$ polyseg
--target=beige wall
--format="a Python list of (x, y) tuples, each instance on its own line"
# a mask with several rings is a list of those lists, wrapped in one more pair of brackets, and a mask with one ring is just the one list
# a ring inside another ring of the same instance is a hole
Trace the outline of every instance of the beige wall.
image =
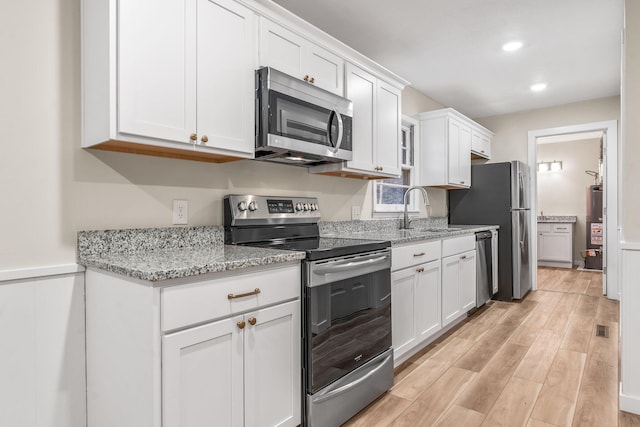
[(620, 120), (620, 96), (609, 97), (552, 107), (509, 114), (476, 119), (480, 123), (496, 134), (492, 142), (492, 158), (490, 162), (500, 162), (514, 160), (519, 160), (528, 163), (528, 131), (608, 120)]
[(563, 170), (556, 172), (537, 172), (537, 205), (538, 213), (543, 211), (545, 215), (566, 215), (577, 216), (577, 222), (574, 229), (574, 260), (581, 260), (579, 251), (586, 249), (586, 191), (589, 186), (594, 184), (594, 178), (584, 173), (585, 170), (598, 171), (600, 147), (600, 138), (557, 143), (537, 144), (537, 162), (559, 160), (563, 162)]
[(640, 242), (640, 192), (638, 188), (640, 181), (640, 91), (640, 3), (636, 0), (626, 0), (625, 5), (625, 46), (624, 97), (625, 123), (624, 128), (622, 162), (623, 173), (621, 181), (622, 193), (622, 227), (624, 240), (631, 242)]
[[(351, 206), (361, 206), (363, 218), (371, 218), (371, 184), (362, 180), (309, 175), (307, 169), (252, 161), (244, 161), (219, 165), (188, 161), (84, 150), (80, 148), (80, 0), (35, 1), (37, 2), (2, 2), (0, 9), (0, 26), (9, 37), (0, 37), (0, 50), (5, 64), (0, 81), (2, 141), (0, 145), (0, 192), (2, 199), (0, 218), (0, 270), (75, 262), (75, 238), (77, 230), (92, 229), (171, 226), (172, 199), (187, 199), (189, 203), (189, 225), (222, 224), (222, 198), (226, 193), (243, 192), (278, 195), (301, 194), (319, 196), (325, 220), (351, 219)], [(441, 106), (413, 89), (407, 89), (402, 109), (411, 114)], [(443, 190), (430, 191), (432, 202), (431, 215), (444, 215), (446, 211)]]

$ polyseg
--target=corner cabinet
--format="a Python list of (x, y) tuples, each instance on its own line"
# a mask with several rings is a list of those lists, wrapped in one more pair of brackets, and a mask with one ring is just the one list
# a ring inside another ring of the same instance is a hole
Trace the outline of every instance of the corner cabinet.
[(83, 92), (82, 147), (214, 162), (222, 162), (254, 157), (254, 71), (256, 67), (256, 16), (252, 10), (232, 0), (178, 0), (174, 2), (161, 2), (146, 0), (130, 2), (83, 0), (82, 46), (83, 64), (82, 70)]
[[(88, 424), (92, 427), (127, 425), (139, 427), (193, 427), (206, 425), (243, 426), (298, 426), (301, 421), (301, 382), (300, 263), (283, 266), (255, 268), (244, 271), (211, 274), (200, 278), (171, 280), (163, 287), (91, 269), (87, 271), (86, 294), (87, 328)], [(258, 285), (260, 292), (252, 292)]]
[(261, 17), (260, 22), (259, 66), (268, 66), (300, 79), (341, 96), (343, 95), (344, 85), (344, 59), (311, 42), (267, 18)]
[(353, 160), (345, 162), (323, 165), (310, 168), (310, 172), (331, 175), (370, 179), (395, 177), (400, 176), (399, 149), (401, 126), (401, 88), (387, 83), (353, 64), (347, 63), (345, 68), (346, 84), (345, 96), (353, 102)]
[(474, 150), (490, 157), (490, 139), (494, 134), (451, 108), (418, 114), (420, 125), (420, 166), (419, 185), (437, 187), (448, 189), (467, 188), (471, 187), (471, 158)]

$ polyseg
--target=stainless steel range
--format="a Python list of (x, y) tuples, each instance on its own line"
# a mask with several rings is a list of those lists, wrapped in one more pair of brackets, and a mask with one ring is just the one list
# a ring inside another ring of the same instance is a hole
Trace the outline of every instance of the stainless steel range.
[(305, 425), (315, 427), (340, 425), (392, 386), (393, 382), (393, 353), (391, 347), (391, 334), (390, 243), (385, 241), (360, 240), (320, 237), (318, 225), (321, 208), (316, 198), (302, 197), (272, 197), (245, 195), (227, 195), (224, 202), (225, 243), (304, 251), (308, 254), (303, 262), (302, 352), (304, 405), (303, 414)]

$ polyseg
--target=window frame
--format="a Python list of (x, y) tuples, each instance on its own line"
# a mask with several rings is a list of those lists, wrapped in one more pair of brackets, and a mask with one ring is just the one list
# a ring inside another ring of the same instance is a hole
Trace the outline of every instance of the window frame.
[[(375, 180), (372, 187), (373, 194), (372, 195), (373, 213), (380, 216), (402, 213), (404, 210), (404, 204), (382, 204), (378, 203), (377, 196), (378, 186), (382, 184), (386, 186), (393, 187), (399, 186), (406, 188), (415, 185), (418, 177), (419, 161), (419, 121), (403, 114), (401, 122), (402, 131), (408, 131), (413, 138), (413, 165), (402, 163), (402, 152), (403, 148), (401, 140), (398, 145), (398, 157), (400, 165), (401, 173), (407, 170), (409, 171), (409, 185), (403, 185), (382, 182), (385, 180)], [(416, 193), (411, 192), (408, 207), (408, 212), (415, 214), (420, 212), (417, 202)]]

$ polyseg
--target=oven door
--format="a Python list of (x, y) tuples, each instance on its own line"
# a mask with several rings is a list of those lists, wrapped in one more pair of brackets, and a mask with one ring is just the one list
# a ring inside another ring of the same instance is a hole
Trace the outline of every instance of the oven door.
[(391, 298), (390, 271), (391, 259), (389, 249), (350, 257), (316, 261), (307, 263), (307, 281), (305, 289), (305, 325), (307, 392), (312, 394), (359, 367), (391, 347)]

